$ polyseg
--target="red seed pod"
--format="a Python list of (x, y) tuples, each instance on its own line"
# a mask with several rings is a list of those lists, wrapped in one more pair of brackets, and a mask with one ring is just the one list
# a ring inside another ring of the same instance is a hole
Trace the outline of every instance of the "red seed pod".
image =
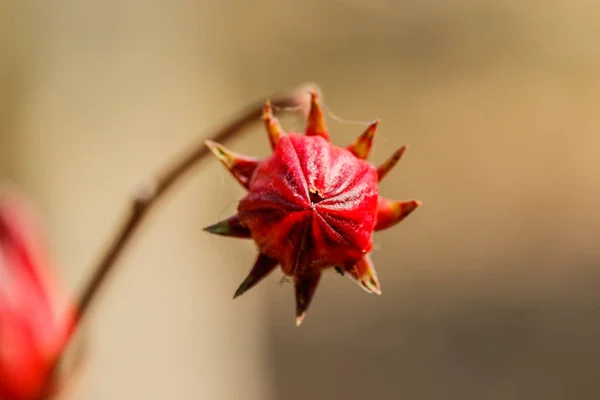
[(73, 310), (66, 297), (56, 284), (53, 278), (41, 236), (33, 217), (23, 199), (12, 194), (0, 193), (0, 400), (37, 400), (47, 397), (52, 389), (47, 380), (57, 358), (61, 353), (73, 327)]
[(237, 214), (204, 230), (215, 234), (243, 238), (252, 238), (258, 246), (260, 253), (249, 275), (236, 292), (236, 298), (255, 285), (279, 265), (285, 274), (294, 278), (296, 297), (296, 324), (300, 325), (311, 302), (323, 270), (334, 267), (360, 284), (367, 292), (381, 294), (380, 284), (368, 254), (372, 249), (372, 235), (374, 231), (386, 229), (398, 223), (420, 205), (419, 201), (393, 201), (378, 196), (378, 184), (399, 161), (405, 149), (401, 148), (378, 168), (366, 161), (371, 149), (378, 121), (373, 122), (360, 137), (345, 149), (334, 145), (330, 141), (318, 95), (313, 90), (305, 135), (285, 133), (274, 116), (268, 101), (263, 116), (273, 151), (272, 155), (263, 160), (248, 157), (229, 151), (219, 144), (207, 141), (207, 145), (239, 182), (248, 190), (248, 194), (239, 202)]

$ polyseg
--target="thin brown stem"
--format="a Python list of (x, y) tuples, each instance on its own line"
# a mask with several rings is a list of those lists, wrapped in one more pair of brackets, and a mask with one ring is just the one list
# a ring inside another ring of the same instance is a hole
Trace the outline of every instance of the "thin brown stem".
[[(133, 201), (128, 214), (119, 225), (107, 248), (96, 265), (92, 267), (92, 276), (81, 292), (78, 303), (79, 311), (79, 320), (81, 320), (89, 309), (110, 273), (117, 264), (119, 258), (145, 218), (154, 206), (174, 185), (181, 178), (208, 155), (211, 151), (204, 145), (204, 139), (209, 139), (221, 143), (227, 142), (251, 124), (260, 120), (265, 102), (257, 102), (244, 110), (232, 121), (205, 138), (193, 147), (191, 151), (185, 154), (159, 174), (137, 194)], [(271, 103), (276, 109), (295, 108), (306, 114), (311, 99), (306, 87), (287, 94), (271, 98)]]

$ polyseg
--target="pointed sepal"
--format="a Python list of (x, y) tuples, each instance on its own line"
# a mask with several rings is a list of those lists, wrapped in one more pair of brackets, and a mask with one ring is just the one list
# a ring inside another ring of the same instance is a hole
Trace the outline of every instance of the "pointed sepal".
[(246, 227), (242, 225), (238, 215), (234, 215), (234, 216), (202, 229), (208, 232), (219, 235), (240, 238), (250, 238), (251, 236), (250, 230)]
[(271, 104), (269, 100), (267, 100), (264, 108), (263, 115), (263, 119), (269, 137), (269, 141), (272, 149), (275, 149), (276, 144), (281, 136), (285, 135), (285, 132), (282, 128), (280, 124), (278, 119), (274, 116)]
[(300, 326), (312, 301), (316, 290), (321, 278), (321, 273), (307, 276), (296, 276), (295, 279), (296, 312), (296, 325)]
[(355, 264), (345, 269), (346, 275), (360, 285), (363, 289), (369, 293), (374, 293), (381, 296), (381, 289), (377, 274), (373, 264), (369, 255), (366, 255)]
[(398, 163), (402, 157), (407, 147), (408, 146), (403, 146), (392, 154), (392, 156), (381, 165), (378, 167), (377, 171), (378, 177), (378, 181), (381, 181)]
[(260, 160), (256, 158), (245, 156), (228, 150), (222, 145), (212, 141), (208, 140), (204, 143), (230, 172), (244, 187), (248, 189), (249, 182), (252, 175), (259, 164)]
[(395, 201), (380, 197), (378, 201), (378, 207), (376, 217), (376, 224), (374, 230), (377, 231), (383, 230), (391, 227), (397, 224), (403, 220), (418, 207), (422, 204), (419, 200), (401, 201)]
[(374, 136), (376, 132), (377, 127), (380, 121), (376, 120), (370, 124), (367, 128), (347, 149), (356, 157), (360, 159), (366, 160), (370, 153), (373, 143)]
[(246, 278), (238, 288), (235, 293), (234, 298), (236, 298), (240, 296), (253, 287), (275, 269), (278, 264), (278, 261), (262, 253), (260, 253), (257, 258), (255, 263), (252, 269), (249, 274)]
[(310, 110), (308, 116), (307, 124), (305, 132), (306, 136), (320, 136), (329, 141), (329, 136), (327, 130), (325, 119), (318, 94), (314, 89), (311, 93), (311, 105)]

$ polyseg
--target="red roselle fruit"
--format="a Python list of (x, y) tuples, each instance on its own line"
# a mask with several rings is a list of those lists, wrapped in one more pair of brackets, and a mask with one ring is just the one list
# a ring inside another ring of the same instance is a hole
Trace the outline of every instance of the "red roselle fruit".
[(317, 92), (313, 91), (305, 134), (284, 133), (267, 100), (263, 115), (273, 154), (262, 160), (241, 155), (228, 150), (219, 144), (209, 141), (205, 143), (237, 180), (248, 190), (248, 194), (239, 202), (238, 214), (204, 229), (210, 233), (241, 238), (253, 238), (260, 252), (250, 273), (235, 293), (236, 298), (255, 285), (280, 264), (285, 275), (293, 277), (296, 297), (296, 324), (300, 325), (310, 304), (324, 270), (330, 268), (350, 277), (370, 293), (382, 294), (377, 275), (369, 256), (372, 246), (372, 233), (396, 225), (420, 205), (419, 201), (394, 201), (378, 196), (378, 184), (399, 161), (406, 147), (400, 148), (385, 162), (377, 168), (366, 161), (371, 149), (378, 121), (373, 122), (362, 135), (345, 149), (331, 143)]
[(62, 352), (72, 330), (74, 319), (74, 313), (70, 303), (57, 286), (53, 278), (40, 234), (29, 208), (25, 206), (24, 199), (0, 192), (0, 400), (37, 400), (48, 397), (55, 388), (49, 384), (55, 362)]

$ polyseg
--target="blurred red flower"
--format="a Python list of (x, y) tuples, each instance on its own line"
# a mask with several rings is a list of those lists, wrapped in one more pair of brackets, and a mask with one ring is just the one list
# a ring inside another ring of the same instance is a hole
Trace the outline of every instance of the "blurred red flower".
[(0, 400), (35, 400), (47, 398), (52, 389), (48, 382), (56, 361), (61, 354), (72, 331), (74, 320), (74, 310), (68, 299), (58, 287), (52, 272), (42, 237), (31, 208), (23, 197), (12, 192), (0, 192)]

